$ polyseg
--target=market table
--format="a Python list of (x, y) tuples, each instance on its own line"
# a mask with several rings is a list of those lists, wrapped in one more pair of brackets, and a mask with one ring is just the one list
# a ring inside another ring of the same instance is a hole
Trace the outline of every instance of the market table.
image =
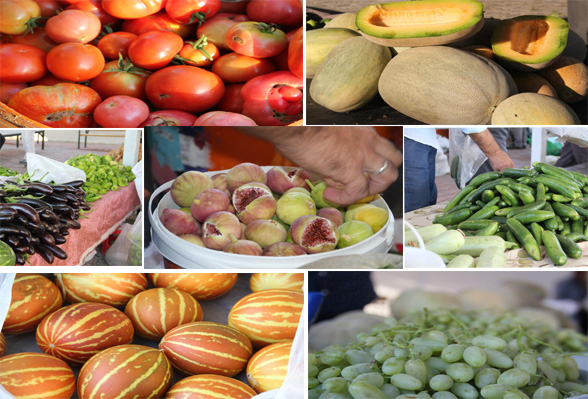
[(130, 216), (132, 212), (140, 207), (140, 201), (135, 187), (135, 183), (131, 182), (127, 187), (122, 187), (118, 190), (109, 192), (91, 204), (91, 210), (78, 219), (81, 225), (80, 230), (70, 229), (70, 234), (66, 236), (67, 242), (59, 247), (67, 253), (68, 258), (64, 260), (56, 258), (52, 264), (47, 263), (37, 254), (29, 258), (30, 266), (78, 266), (83, 265), (85, 258), (101, 243), (110, 235)]
[[(554, 267), (553, 263), (547, 255), (546, 257), (545, 246), (540, 246), (542, 259), (537, 262), (531, 258), (524, 249), (514, 249), (505, 252), (506, 258), (505, 268), (547, 267), (545, 266)], [(404, 220), (416, 228), (424, 227), (431, 225), (435, 217), (443, 212), (447, 202), (443, 202), (428, 207), (422, 208), (409, 212), (404, 215)], [(588, 264), (588, 242), (579, 242), (578, 244), (582, 250), (582, 256), (577, 259), (568, 258), (567, 263), (563, 266), (558, 267), (586, 267)]]

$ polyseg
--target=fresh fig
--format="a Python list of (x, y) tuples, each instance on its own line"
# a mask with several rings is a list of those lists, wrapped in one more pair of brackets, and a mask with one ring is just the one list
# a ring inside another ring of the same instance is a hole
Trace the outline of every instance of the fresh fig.
[(183, 207), (178, 210), (180, 210), (186, 213), (191, 215), (190, 207)]
[(328, 219), (335, 224), (336, 227), (339, 227), (344, 221), (344, 216), (342, 212), (338, 209), (333, 207), (325, 207), (318, 210), (317, 215)]
[(308, 180), (305, 181), (311, 189), (311, 196), (315, 203), (318, 208), (329, 207), (336, 207), (339, 205), (324, 199), (323, 192), (328, 186), (324, 181), (320, 181), (313, 183)]
[(266, 173), (267, 179), (267, 184), (274, 193), (283, 194), (289, 189), (296, 187), (307, 188), (306, 180), (311, 178), (307, 172), (300, 168), (295, 168), (291, 170), (287, 171), (283, 168), (279, 166), (275, 166)]
[(371, 204), (356, 204), (348, 206), (345, 216), (345, 222), (356, 220), (362, 221), (370, 225), (374, 232), (378, 232), (388, 221), (388, 212), (387, 210)]
[(298, 217), (306, 215), (316, 215), (316, 207), (314, 201), (308, 195), (297, 192), (291, 192), (284, 195), (277, 201), (276, 214), (280, 220), (287, 224), (291, 225)]
[(290, 225), (287, 224), (280, 219), (279, 218), (277, 215), (274, 215), (272, 219), (273, 220), (277, 221), (279, 223), (287, 230), (290, 228)]
[(247, 224), (255, 220), (262, 219), (270, 219), (274, 216), (276, 209), (276, 201), (273, 196), (270, 189), (264, 184), (260, 183), (247, 183), (237, 188), (233, 193), (233, 203), (238, 217), (243, 223)]
[(228, 190), (232, 193), (239, 187), (245, 184), (256, 182), (266, 184), (267, 180), (266, 174), (260, 166), (252, 163), (242, 163), (229, 170), (226, 177), (226, 182)]
[(190, 208), (191, 215), (198, 221), (203, 222), (209, 216), (214, 213), (227, 210), (230, 204), (230, 199), (226, 193), (218, 189), (213, 188), (202, 191), (198, 194), (193, 201)]
[(181, 235), (188, 234), (201, 235), (201, 226), (199, 222), (192, 217), (192, 216), (181, 210), (176, 209), (167, 208), (163, 210), (160, 220), (164, 227), (174, 234), (179, 236)]
[(356, 220), (352, 220), (344, 223), (340, 225), (337, 229), (339, 234), (338, 248), (344, 248), (358, 243), (368, 238), (374, 234), (373, 229), (367, 223), (360, 221)]
[(292, 188), (287, 190), (284, 194), (284, 195), (288, 194), (292, 192), (296, 192), (304, 194), (310, 197), (310, 191), (304, 188), (298, 187), (294, 187)]
[(173, 201), (181, 207), (190, 207), (192, 202), (199, 192), (215, 187), (210, 177), (202, 172), (194, 171), (186, 171), (175, 179), (171, 186), (170, 191)]
[(307, 252), (299, 245), (287, 242), (279, 242), (271, 245), (265, 248), (263, 252), (263, 256), (276, 256), (280, 257), (285, 256), (292, 256), (307, 255)]
[(184, 235), (180, 235), (179, 237), (193, 244), (197, 245), (201, 247), (205, 247), (205, 246), (201, 237), (197, 235), (191, 234), (182, 234)]
[(218, 189), (224, 192), (230, 197), (230, 193), (228, 189), (226, 179), (227, 173), (217, 173), (210, 178), (212, 179), (214, 186), (214, 188)]
[(211, 249), (221, 250), (232, 242), (230, 235), (232, 235), (238, 239), (241, 237), (242, 232), (240, 222), (236, 216), (226, 211), (222, 211), (210, 215), (205, 221), (202, 226), (202, 239), (205, 246)]
[(262, 248), (256, 242), (248, 240), (237, 240), (234, 235), (230, 235), (232, 242), (226, 246), (223, 250), (224, 252), (238, 254), (246, 255), (261, 256), (263, 252)]
[(272, 244), (285, 241), (287, 237), (287, 231), (285, 227), (275, 220), (255, 220), (248, 224), (244, 232), (247, 239), (255, 242), (263, 248), (265, 248)]
[(330, 251), (336, 248), (339, 239), (339, 235), (336, 227), (330, 220), (317, 216), (307, 215), (302, 216), (295, 220), (291, 226), (290, 233), (294, 242), (302, 247), (309, 253), (318, 253)]

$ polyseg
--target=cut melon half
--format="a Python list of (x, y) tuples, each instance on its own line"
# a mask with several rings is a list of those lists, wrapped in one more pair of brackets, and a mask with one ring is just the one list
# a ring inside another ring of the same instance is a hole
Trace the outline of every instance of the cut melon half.
[(370, 5), (357, 12), (356, 25), (365, 38), (383, 39), (378, 41), (372, 40), (384, 45), (407, 46), (407, 47), (436, 45), (454, 42), (476, 33), (483, 27), (483, 4), (475, 0), (424, 0), (420, 1), (407, 1)]
[(556, 60), (566, 47), (569, 28), (568, 22), (560, 18), (548, 16), (522, 16), (504, 20), (496, 26), (491, 39), (492, 48), (497, 59), (508, 68), (526, 71), (530, 70), (543, 69)]

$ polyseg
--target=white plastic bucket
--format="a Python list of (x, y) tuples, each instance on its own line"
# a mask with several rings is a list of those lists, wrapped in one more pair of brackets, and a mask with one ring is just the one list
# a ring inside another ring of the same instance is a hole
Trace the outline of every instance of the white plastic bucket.
[[(160, 221), (160, 216), (165, 208), (179, 209), (178, 205), (174, 203), (168, 191), (154, 208), (153, 200), (170, 188), (173, 180), (159, 187), (152, 195), (149, 202), (149, 216), (151, 224), (152, 241), (158, 250), (166, 259), (183, 268), (246, 269), (287, 269), (298, 268), (311, 262), (329, 257), (351, 254), (386, 253), (392, 247), (394, 235), (394, 217), (386, 203), (381, 197), (371, 203), (377, 206), (388, 210), (389, 216), (388, 220), (384, 227), (372, 236), (365, 240), (352, 246), (323, 253), (298, 256), (283, 257), (255, 256), (235, 254), (204, 248), (188, 242), (180, 238), (167, 230)], [(228, 172), (228, 170), (208, 172), (209, 176)], [(265, 166), (263, 170), (268, 171), (272, 166)]]
[(411, 224), (404, 220), (405, 225), (413, 232), (417, 239), (419, 247), (411, 247), (404, 244), (403, 251), (404, 269), (415, 268), (447, 268), (441, 257), (437, 254), (431, 251), (424, 249), (425, 247), (423, 240), (415, 228)]

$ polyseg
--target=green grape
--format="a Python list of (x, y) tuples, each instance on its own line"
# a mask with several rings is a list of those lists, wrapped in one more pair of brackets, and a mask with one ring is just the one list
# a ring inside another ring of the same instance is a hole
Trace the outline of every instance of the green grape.
[(315, 388), (319, 386), (320, 385), (320, 381), (315, 377), (309, 377), (308, 380), (308, 385), (309, 389), (311, 388)]
[(436, 392), (432, 395), (432, 399), (457, 399), (457, 397), (452, 393), (448, 391), (438, 391), (440, 392)]
[(556, 369), (557, 376), (556, 378), (557, 382), (561, 382), (559, 383), (566, 381), (566, 375), (564, 370), (562, 369), (564, 368), (558, 368), (560, 369)]
[(476, 374), (475, 380), (475, 384), (478, 388), (482, 388), (485, 386), (497, 383), (498, 378), (501, 374), (499, 370), (494, 368), (488, 368), (483, 370), (482, 370)]
[(324, 389), (328, 392), (339, 393), (344, 391), (347, 390), (349, 383), (345, 378), (339, 377), (333, 377), (323, 382), (322, 387)]
[(412, 355), (416, 358), (421, 360), (425, 360), (431, 357), (433, 353), (432, 349), (430, 347), (421, 345), (415, 345), (412, 349)]
[(338, 377), (341, 373), (341, 369), (338, 367), (330, 367), (320, 371), (317, 378), (322, 383), (328, 379), (335, 377)]
[(530, 374), (524, 370), (518, 368), (514, 368), (505, 371), (499, 376), (498, 380), (498, 384), (502, 384), (509, 385), (513, 387), (518, 388), (525, 386), (530, 380)]
[(373, 355), (374, 355), (383, 349), (390, 346), (383, 343), (384, 342), (379, 342), (374, 345), (369, 347), (369, 353)]
[(427, 391), (420, 391), (416, 396), (416, 398), (421, 399), (431, 399), (431, 397)]
[(504, 395), (504, 399), (529, 399), (529, 398), (526, 394), (521, 391), (517, 389), (511, 389)]
[(401, 359), (407, 359), (410, 355), (410, 350), (406, 348), (395, 348), (394, 351), (394, 357)]
[(369, 353), (363, 351), (352, 349), (349, 350), (345, 352), (345, 357), (348, 362), (353, 365), (354, 364), (369, 363), (373, 361), (373, 355)]
[(352, 382), (348, 388), (349, 392), (354, 399), (387, 399), (385, 395), (381, 390), (374, 386), (366, 382), (360, 381), (356, 382)]
[(394, 355), (394, 349), (388, 346), (389, 347), (385, 347), (374, 354), (374, 359), (381, 363), (382, 363), (388, 359), (393, 357)]
[(470, 365), (464, 363), (456, 362), (458, 363), (453, 363), (447, 366), (446, 374), (450, 376), (454, 381), (463, 383), (471, 380), (474, 376), (474, 371)]
[(353, 379), (362, 374), (375, 371), (378, 371), (376, 366), (370, 363), (360, 363), (358, 364), (351, 365), (342, 369), (340, 375), (345, 378)]
[(581, 393), (582, 395), (587, 394), (588, 394), (588, 387), (587, 385), (569, 381), (566, 381), (561, 384), (561, 389), (564, 391)]
[(462, 345), (456, 344), (451, 344), (444, 347), (441, 353), (441, 359), (449, 363), (453, 363), (457, 362), (462, 359), (462, 356), (465, 349)]
[(414, 338), (409, 342), (411, 346), (425, 346), (430, 347), (433, 352), (438, 352), (442, 351), (444, 347), (446, 347), (447, 344), (445, 342), (429, 338), (416, 337), (418, 338)]
[(406, 362), (404, 370), (405, 373), (416, 378), (424, 385), (426, 384), (427, 369), (425, 364), (422, 360), (418, 359), (413, 359)]
[(508, 385), (498, 384), (491, 384), (481, 388), (480, 392), (483, 397), (487, 399), (503, 399), (504, 395), (510, 390), (514, 388)]
[(468, 383), (464, 383), (456, 382), (451, 389), (451, 392), (459, 398), (464, 399), (478, 399), (478, 392), (475, 387)]
[(330, 392), (323, 392), (319, 398), (320, 399), (355, 399), (351, 396), (349, 392), (342, 392), (338, 393)]
[(542, 360), (537, 361), (538, 368), (541, 372), (550, 382), (555, 383), (557, 380), (557, 371), (548, 363)]
[(501, 351), (506, 348), (507, 342), (503, 339), (499, 337), (488, 335), (480, 335), (473, 338), (472, 344), (479, 347), (484, 348), (492, 349), (497, 351)]
[(559, 395), (559, 391), (555, 388), (551, 386), (542, 386), (535, 391), (532, 396), (532, 399), (558, 399)]
[(370, 334), (365, 332), (361, 332), (356, 335), (356, 340), (361, 343), (363, 343), (369, 338), (371, 338), (371, 336)]
[(314, 353), (309, 353), (308, 356), (308, 364), (311, 365), (317, 365), (317, 364), (319, 361), (317, 357)]
[(318, 367), (315, 365), (309, 365), (308, 370), (308, 376), (311, 377), (315, 377), (318, 375), (319, 371)]
[(334, 365), (338, 364), (343, 360), (345, 359), (345, 352), (341, 350), (328, 350), (324, 352), (319, 356), (319, 360), (324, 364), (329, 365)]
[(380, 338), (371, 336), (369, 337), (367, 337), (364, 341), (364, 345), (368, 347), (371, 347), (381, 342)]
[(375, 372), (370, 372), (372, 373), (365, 373), (358, 376), (353, 380), (353, 382), (362, 381), (370, 384), (378, 388), (381, 388), (384, 384), (384, 379), (379, 373)]
[(504, 369), (508, 369), (513, 366), (513, 362), (511, 358), (507, 355), (494, 349), (484, 348), (485, 354), (486, 352), (487, 362), (490, 366)]
[(561, 356), (557, 354), (551, 353), (547, 353), (542, 356), (542, 359), (548, 363), (554, 368), (558, 369), (563, 367), (564, 363), (564, 358)]
[(383, 363), (382, 368), (382, 372), (387, 375), (393, 375), (401, 373), (404, 371), (405, 363), (406, 362), (402, 359), (401, 359), (393, 357), (388, 359)]
[(400, 392), (398, 388), (391, 384), (384, 384), (380, 389), (385, 395), (387, 399), (393, 399), (400, 395)]
[(437, 370), (440, 372), (445, 372), (448, 365), (448, 363), (442, 359), (438, 357), (432, 357), (428, 359), (425, 362), (427, 366), (428, 367), (432, 369)]
[(446, 344), (448, 343), (448, 339), (446, 334), (441, 331), (437, 330), (432, 330), (424, 334), (425, 337), (430, 339), (433, 340), (442, 342)]
[(514, 359), (514, 363), (515, 367), (519, 368), (527, 372), (532, 375), (536, 374), (537, 370), (537, 362), (534, 356), (526, 353), (522, 353), (517, 355), (516, 355)]
[(323, 394), (324, 390), (322, 389), (316, 388), (312, 388), (309, 386), (310, 389), (308, 391), (308, 399), (319, 399), (319, 397)]
[(580, 376), (578, 365), (575, 359), (569, 356), (566, 356), (562, 359), (564, 359), (563, 365), (563, 369), (567, 380), (572, 381), (579, 380)]
[(453, 386), (454, 382), (452, 378), (447, 375), (443, 374), (440, 374), (433, 377), (429, 380), (429, 384), (430, 388), (436, 391), (448, 391)]
[(392, 384), (398, 388), (408, 390), (416, 390), (421, 389), (423, 385), (420, 380), (414, 377), (403, 373), (399, 373), (401, 374), (396, 374), (391, 376), (390, 381)]
[(418, 397), (417, 395), (413, 393), (408, 393), (410, 394), (402, 394), (396, 397), (396, 399), (417, 399)]
[(486, 364), (486, 355), (484, 351), (480, 348), (476, 346), (470, 346), (465, 349), (462, 356), (464, 361), (472, 367), (479, 368)]

